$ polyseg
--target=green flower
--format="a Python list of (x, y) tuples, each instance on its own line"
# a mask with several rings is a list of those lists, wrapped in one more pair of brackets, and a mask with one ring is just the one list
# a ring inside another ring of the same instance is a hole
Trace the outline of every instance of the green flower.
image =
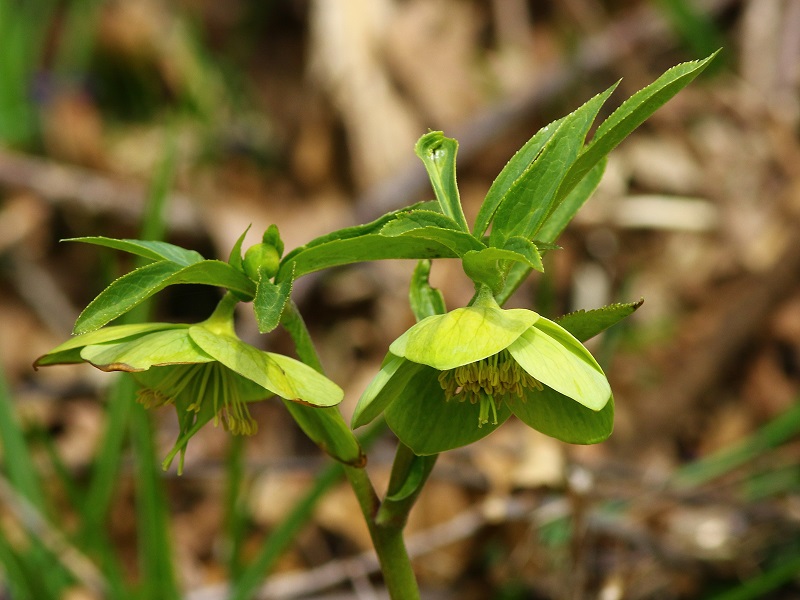
[(181, 452), (180, 472), (187, 442), (203, 425), (211, 420), (236, 435), (254, 435), (257, 427), (247, 408), (247, 403), (276, 395), (288, 400), (311, 406), (327, 407), (339, 404), (344, 394), (338, 386), (310, 367), (292, 358), (259, 350), (240, 340), (233, 329), (233, 308), (238, 301), (228, 293), (209, 319), (196, 325), (163, 323), (111, 326), (74, 337), (38, 359), (33, 367), (86, 362), (104, 371), (123, 371), (132, 373), (141, 385), (137, 399), (147, 408), (171, 404), (177, 409), (181, 435), (163, 463), (167, 468), (177, 453)]
[(474, 305), (423, 319), (392, 343), (381, 369), (360, 398), (353, 417), (353, 427), (362, 426), (384, 412), (388, 424), (402, 442), (421, 455), (436, 453), (468, 444), (488, 435), (513, 414), (532, 428), (566, 442), (584, 444), (596, 443), (609, 437), (613, 426), (613, 400), (609, 384), (601, 368), (582, 344), (561, 326), (529, 310), (500, 308), (487, 288), (483, 288)]

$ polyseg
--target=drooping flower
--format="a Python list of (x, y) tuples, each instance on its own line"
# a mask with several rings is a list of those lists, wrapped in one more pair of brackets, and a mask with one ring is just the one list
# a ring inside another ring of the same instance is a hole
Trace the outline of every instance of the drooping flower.
[(353, 427), (364, 425), (383, 412), (390, 427), (402, 442), (418, 454), (431, 454), (466, 445), (489, 434), (513, 414), (532, 428), (563, 441), (582, 444), (596, 443), (608, 437), (613, 427), (613, 399), (606, 376), (588, 350), (564, 328), (530, 310), (499, 308), (488, 288), (483, 288), (473, 305), (423, 319), (392, 343), (381, 369), (360, 398), (353, 417)]
[(111, 326), (74, 337), (38, 359), (33, 367), (86, 362), (103, 371), (123, 371), (132, 373), (141, 385), (137, 399), (147, 408), (169, 404), (176, 407), (181, 434), (164, 462), (166, 468), (177, 453), (181, 453), (180, 472), (187, 442), (204, 424), (212, 420), (235, 435), (252, 435), (258, 428), (247, 407), (247, 403), (276, 395), (288, 400), (312, 406), (327, 407), (339, 404), (344, 394), (338, 386), (310, 367), (292, 358), (256, 349), (237, 338), (233, 326), (233, 309), (237, 300), (228, 293), (208, 320), (194, 325), (163, 323)]

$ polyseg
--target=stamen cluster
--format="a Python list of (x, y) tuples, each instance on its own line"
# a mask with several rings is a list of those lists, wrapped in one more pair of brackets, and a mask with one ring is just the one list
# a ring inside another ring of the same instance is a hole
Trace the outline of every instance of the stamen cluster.
[[(253, 435), (257, 430), (257, 424), (250, 414), (245, 403), (241, 399), (233, 374), (221, 364), (213, 362), (209, 363), (170, 367), (169, 372), (165, 377), (151, 387), (141, 389), (137, 395), (137, 400), (147, 408), (171, 404), (186, 406), (186, 410), (198, 413), (201, 409), (203, 403), (209, 396), (213, 403), (214, 419), (215, 426), (219, 425), (221, 416), (224, 429), (235, 435)], [(189, 402), (178, 402), (185, 398)]]
[(542, 384), (520, 367), (506, 349), (496, 354), (472, 363), (441, 372), (438, 376), (438, 380), (445, 393), (446, 402), (454, 399), (460, 402), (468, 401), (472, 404), (480, 403), (479, 420), (479, 427), (489, 422), (489, 411), (491, 410), (493, 418), (492, 422), (497, 425), (497, 405), (514, 397), (524, 400), (524, 390), (543, 390)]
[(500, 400), (510, 397), (524, 398), (523, 389), (542, 390), (542, 384), (520, 367), (507, 350), (503, 350), (499, 353), (476, 362), (461, 366), (440, 373), (438, 377), (439, 382), (445, 393), (446, 400), (456, 399), (460, 402), (468, 401), (474, 404), (486, 395)]

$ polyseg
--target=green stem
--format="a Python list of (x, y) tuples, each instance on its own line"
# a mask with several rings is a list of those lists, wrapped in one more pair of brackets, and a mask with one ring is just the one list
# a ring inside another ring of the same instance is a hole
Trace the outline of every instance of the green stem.
[[(413, 503), (402, 504), (406, 511), (405, 517), (395, 513), (394, 518), (378, 523), (377, 518), (381, 508), (381, 502), (365, 470), (361, 467), (343, 465), (345, 474), (355, 494), (367, 525), (381, 566), (384, 582), (392, 600), (419, 600), (419, 590), (403, 538), (403, 531), (408, 511)], [(298, 355), (303, 362), (322, 373), (323, 371), (320, 360), (307, 328), (295, 304), (289, 301), (282, 316), (281, 322), (294, 341)]]
[(419, 600), (420, 596), (417, 583), (403, 537), (405, 518), (401, 522), (391, 521), (385, 524), (378, 523), (376, 518), (379, 513), (381, 504), (364, 469), (344, 466), (345, 474), (357, 498), (369, 530), (380, 565), (385, 585), (392, 600)]

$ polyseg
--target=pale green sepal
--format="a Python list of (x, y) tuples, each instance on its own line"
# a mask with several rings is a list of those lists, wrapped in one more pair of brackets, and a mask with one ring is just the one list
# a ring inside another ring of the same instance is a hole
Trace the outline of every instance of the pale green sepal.
[(428, 455), (435, 454), (470, 444), (492, 433), (509, 418), (511, 412), (504, 402), (497, 407), (497, 423), (489, 422), (479, 427), (480, 405), (467, 402), (445, 401), (444, 394), (437, 378), (439, 371), (423, 366), (407, 384), (401, 399), (390, 404), (385, 413), (387, 423), (397, 437), (417, 455)]
[(495, 354), (507, 347), (540, 318), (536, 313), (522, 309), (501, 309), (495, 306), (475, 306), (456, 309), (446, 314), (428, 317), (413, 326), (391, 344), (389, 352), (417, 363), (425, 364), (440, 370), (446, 370), (474, 362)]
[(166, 242), (154, 240), (120, 239), (109, 238), (101, 236), (91, 236), (87, 237), (69, 238), (62, 241), (71, 241), (87, 243), (111, 248), (127, 252), (155, 261), (167, 260), (181, 265), (186, 266), (202, 261), (204, 257), (197, 252), (180, 247)]
[(334, 408), (321, 408), (308, 406), (294, 402), (284, 401), (284, 405), (301, 428), (311, 440), (315, 442), (320, 448), (332, 457), (341, 462), (356, 467), (363, 467), (366, 463), (366, 458), (358, 441), (351, 430), (347, 426), (340, 412)]
[(132, 324), (106, 327), (92, 332), (72, 337), (35, 361), (34, 368), (57, 364), (82, 362), (80, 355), (80, 350), (87, 345), (105, 343), (168, 329), (178, 329), (186, 326), (181, 324), (157, 323), (149, 323), (145, 324)]
[(351, 427), (357, 428), (367, 424), (377, 417), (396, 399), (401, 396), (409, 379), (424, 366), (419, 364), (411, 362), (401, 357), (388, 353), (379, 371), (371, 381), (367, 388), (362, 394), (355, 408), (351, 421)]
[(297, 401), (319, 407), (329, 407), (337, 405), (342, 401), (344, 394), (343, 390), (335, 383), (309, 366), (295, 359), (280, 354), (266, 353), (280, 368), (296, 390), (296, 397), (284, 397), (290, 400)]
[(289, 400), (302, 402), (317, 406), (333, 406), (342, 400), (343, 392), (338, 386), (311, 368), (291, 358), (261, 351), (234, 337), (215, 334), (201, 326), (193, 326), (188, 330), (192, 340), (205, 352), (230, 369), (281, 397)]
[(212, 362), (213, 358), (201, 350), (190, 338), (186, 328), (155, 332), (126, 341), (87, 345), (80, 353), (81, 358), (103, 371), (143, 371), (159, 365), (178, 364), (188, 364)]
[(592, 356), (579, 341), (557, 324), (541, 317), (533, 326), (522, 334), (508, 349), (512, 356), (522, 368), (537, 380), (592, 410), (596, 411), (603, 408), (611, 395), (610, 386), (602, 370)]
[(514, 414), (524, 423), (542, 433), (568, 443), (577, 444), (592, 444), (600, 442), (608, 438), (613, 431), (614, 409), (613, 397), (609, 397), (602, 409), (598, 411), (591, 410), (550, 388), (540, 390), (527, 391), (525, 402), (521, 399), (513, 399), (511, 407)]

